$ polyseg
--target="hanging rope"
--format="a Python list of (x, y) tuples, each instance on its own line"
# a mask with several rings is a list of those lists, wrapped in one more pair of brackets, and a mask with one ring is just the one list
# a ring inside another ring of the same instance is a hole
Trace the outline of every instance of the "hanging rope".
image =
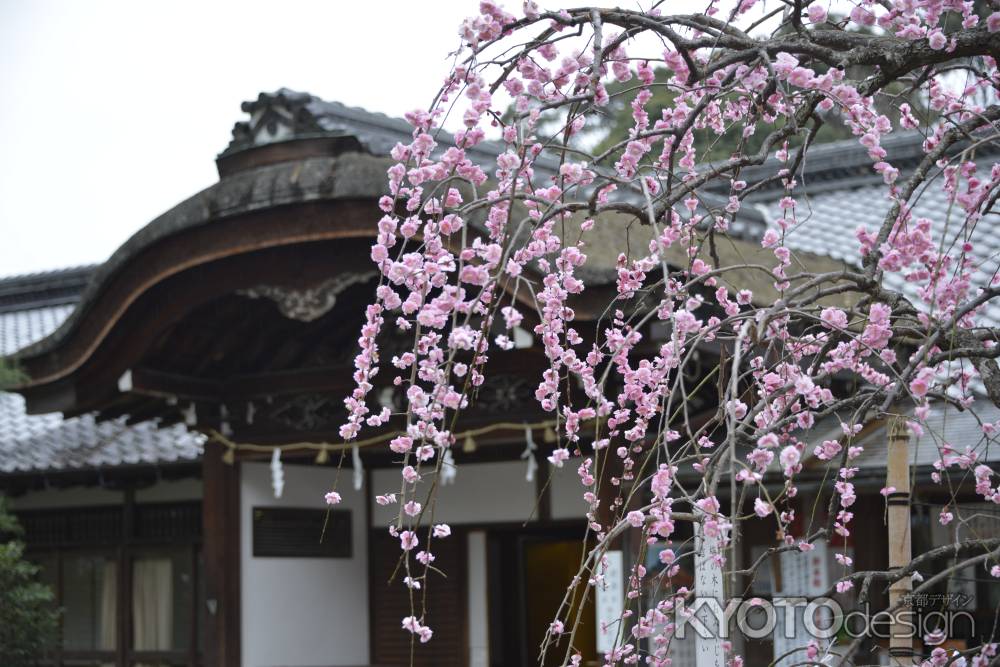
[[(387, 443), (403, 432), (396, 431), (349, 443), (331, 443), (306, 441), (276, 445), (268, 445), (252, 443), (238, 443), (216, 430), (210, 428), (208, 432), (211, 439), (227, 447), (223, 460), (231, 465), (235, 460), (235, 453), (242, 451), (272, 454), (276, 451), (309, 450), (318, 451), (317, 461), (322, 462), (328, 459), (329, 453), (354, 448), (360, 449)], [(535, 429), (545, 429), (546, 435), (555, 440), (553, 427), (558, 423), (553, 420), (534, 423), (499, 422), (453, 434), (456, 442), (500, 431), (521, 431), (527, 433), (526, 438), (531, 438), (531, 432)]]

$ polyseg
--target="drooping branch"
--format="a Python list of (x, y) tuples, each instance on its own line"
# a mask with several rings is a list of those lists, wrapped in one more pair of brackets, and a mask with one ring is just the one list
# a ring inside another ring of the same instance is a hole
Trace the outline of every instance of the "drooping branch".
[[(969, 5), (944, 9), (925, 0), (861, 4), (835, 23), (820, 4), (794, 0), (767, 14), (742, 1), (724, 15), (583, 7), (548, 13), (529, 0), (518, 18), (488, 0), (460, 28), (464, 46), (432, 109), (409, 114), (414, 140), (396, 146), (372, 258), (381, 278), (367, 315), (343, 437), (396, 420), (402, 433), (389, 444), (401, 464), (401, 482), (378, 501), (399, 506), (389, 531), (400, 540), (400, 569), (411, 598), (411, 615), (402, 620), (413, 646), (432, 637), (426, 602), (433, 547), (451, 531), (433, 520), (438, 479), (464, 416), (493, 370), (528, 332), (543, 368), (533, 398), (557, 427), (546, 452), (553, 468), (575, 467), (586, 531), (577, 572), (539, 647), (541, 658), (559, 651), (562, 664), (576, 664), (584, 602), (607, 584), (609, 553), (628, 547), (622, 606), (605, 664), (668, 664), (677, 606), (698, 593), (681, 582), (680, 568), (694, 559), (705, 571), (752, 578), (772, 558), (814, 550), (821, 540), (851, 535), (862, 436), (892, 414), (907, 414), (915, 432), (926, 427), (932, 410), (975, 408), (972, 367), (1000, 406), (997, 330), (974, 321), (1000, 293), (973, 270), (973, 235), (1000, 196), (1000, 169), (978, 159), (997, 135), (1000, 106), (974, 101), (997, 98), (996, 62), (1000, 12), (982, 22)], [(796, 250), (794, 241), (816, 229), (808, 209), (815, 145), (837, 127), (855, 138), (883, 186), (887, 212), (878, 229), (844, 240), (830, 255), (861, 258), (860, 266), (838, 266)], [(875, 582), (892, 583), (947, 554), (991, 549), (964, 562), (993, 563), (996, 544), (947, 544), (893, 570), (855, 572), (844, 553), (835, 590), (844, 595), (859, 581), (863, 597)], [(956, 465), (984, 500), (1000, 500), (992, 468), (944, 447), (932, 474), (943, 482)], [(916, 167), (897, 163), (885, 140), (894, 130), (920, 128), (926, 145)], [(939, 189), (965, 234), (912, 216), (919, 199)], [(777, 537), (746, 569), (733, 557), (757, 520)], [(369, 396), (380, 373), (389, 375), (403, 409), (372, 412)], [(414, 336), (408, 351), (387, 359), (379, 356), (379, 332), (393, 326)], [(453, 146), (436, 146), (449, 113), (461, 114)], [(496, 166), (473, 161), (487, 137), (496, 138)], [(678, 527), (688, 522), (699, 539), (696, 558)], [(789, 651), (821, 665), (819, 644)], [(740, 663), (710, 641), (703, 654)], [(815, 441), (821, 421), (843, 433)], [(655, 573), (646, 570), (652, 548), (660, 553)]]

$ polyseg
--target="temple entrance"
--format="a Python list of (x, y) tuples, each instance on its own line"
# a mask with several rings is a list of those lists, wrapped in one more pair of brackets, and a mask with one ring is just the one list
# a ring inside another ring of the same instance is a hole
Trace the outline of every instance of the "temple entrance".
[[(532, 530), (491, 531), (488, 539), (489, 567), (490, 633), (490, 667), (508, 667), (537, 664), (539, 650), (550, 623), (555, 619), (568, 587), (580, 566), (582, 547), (578, 527), (548, 527)], [(599, 664), (596, 648), (596, 624), (592, 590), (574, 637), (574, 645), (583, 656), (585, 665)], [(561, 665), (566, 645), (564, 639), (558, 650), (549, 650), (544, 663), (545, 667)], [(564, 617), (567, 636), (573, 629)]]

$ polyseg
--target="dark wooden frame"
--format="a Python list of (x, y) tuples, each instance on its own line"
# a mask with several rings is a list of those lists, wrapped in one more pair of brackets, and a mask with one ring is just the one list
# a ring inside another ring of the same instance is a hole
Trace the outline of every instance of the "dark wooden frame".
[[(27, 552), (30, 558), (53, 556), (56, 576), (56, 603), (60, 603), (65, 596), (64, 559), (79, 554), (105, 554), (113, 557), (116, 564), (116, 647), (109, 650), (67, 650), (60, 644), (42, 664), (60, 667), (67, 661), (92, 660), (112, 663), (119, 667), (132, 667), (138, 663), (163, 662), (198, 667), (204, 664), (198, 644), (199, 631), (198, 617), (200, 575), (198, 559), (202, 546), (201, 538), (145, 539), (136, 536), (134, 519), (136, 506), (134, 489), (128, 488), (125, 493), (121, 516), (121, 534), (114, 539), (107, 538), (78, 541), (61, 541), (34, 547), (29, 540)], [(189, 630), (190, 642), (187, 649), (173, 651), (146, 651), (133, 649), (133, 623), (131, 608), (133, 564), (137, 556), (154, 547), (186, 547), (189, 567), (192, 577), (192, 600), (189, 617), (190, 626)], [(152, 503), (149, 505), (201, 505), (196, 501), (184, 501), (179, 503)], [(34, 510), (28, 512), (68, 512), (64, 509)]]
[[(500, 626), (493, 617), (494, 605), (490, 595), (491, 588), (489, 584), (489, 580), (497, 565), (489, 548), (490, 537), (499, 533), (516, 534), (520, 539), (518, 550), (518, 558), (523, 558), (523, 542), (529, 540), (543, 541), (547, 538), (561, 539), (572, 536), (575, 531), (585, 532), (586, 528), (586, 521), (577, 519), (544, 519), (527, 523), (515, 522), (495, 522), (461, 527), (463, 537), (469, 532), (478, 531), (485, 533), (487, 542), (486, 556), (487, 596), (488, 627), (493, 628)], [(519, 572), (517, 584), (521, 596), (525, 586), (523, 566), (520, 562), (517, 568)], [(492, 660), (494, 643), (489, 642), (490, 660)], [(543, 496), (549, 496), (549, 485), (545, 484), (546, 492)], [(468, 595), (468, 579), (465, 582), (466, 596)], [(517, 642), (522, 642), (524, 632)], [(518, 649), (523, 652), (526, 648), (522, 646)], [(465, 630), (468, 637), (468, 625)], [(532, 664), (530, 660), (523, 664)], [(519, 621), (524, 622), (523, 616)], [(521, 654), (519, 658), (525, 658)]]

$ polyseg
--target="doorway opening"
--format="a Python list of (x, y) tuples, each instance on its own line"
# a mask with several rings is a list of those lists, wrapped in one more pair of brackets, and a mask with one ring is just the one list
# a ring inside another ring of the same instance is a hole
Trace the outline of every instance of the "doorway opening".
[[(549, 526), (528, 529), (492, 530), (487, 537), (490, 667), (511, 667), (537, 664), (540, 647), (551, 622), (556, 618), (573, 577), (577, 575), (585, 545), (582, 539), (583, 527), (577, 524), (568, 526)], [(583, 665), (600, 665), (596, 648), (597, 633), (593, 591), (590, 590), (572, 643), (583, 657)], [(567, 624), (566, 633), (559, 646), (550, 648), (543, 667), (560, 666), (572, 627), (564, 612), (560, 620)], [(577, 595), (581, 595), (587, 587), (578, 587)]]

